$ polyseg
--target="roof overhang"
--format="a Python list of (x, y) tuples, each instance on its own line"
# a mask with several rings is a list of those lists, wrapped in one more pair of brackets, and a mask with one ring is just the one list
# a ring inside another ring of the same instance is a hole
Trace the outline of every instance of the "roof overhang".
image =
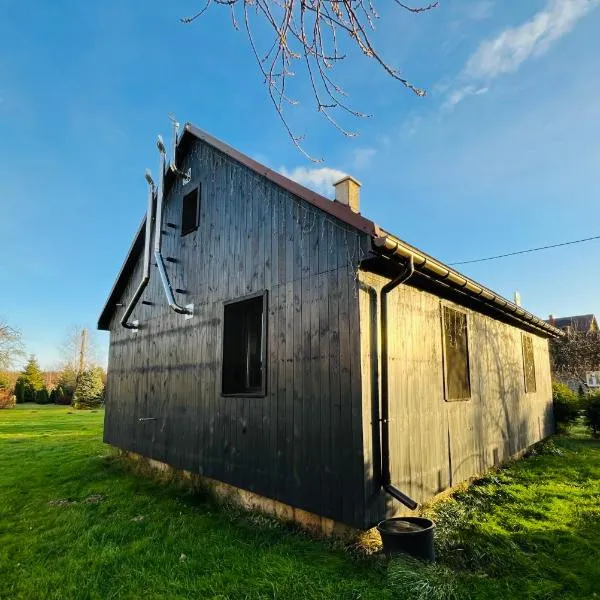
[[(416, 269), (439, 282), (457, 289), (480, 302), (493, 306), (495, 310), (505, 314), (513, 321), (523, 324), (547, 336), (558, 337), (564, 335), (563, 332), (485, 287), (475, 282), (396, 237), (382, 230), (372, 221), (354, 212), (347, 206), (323, 196), (260, 163), (210, 135), (190, 123), (186, 123), (176, 149), (176, 158), (179, 165), (193, 140), (200, 140), (235, 161), (243, 165), (299, 198), (351, 227), (372, 237), (374, 251), (403, 262), (412, 256)], [(145, 216), (103, 309), (98, 321), (98, 329), (108, 330), (114, 309), (135, 267), (136, 262), (142, 251), (145, 222)], [(165, 190), (168, 190), (175, 176), (169, 168), (166, 173)]]
[(458, 290), (471, 298), (491, 307), (509, 317), (511, 321), (517, 322), (546, 336), (557, 337), (563, 336), (564, 332), (482, 285), (474, 281), (437, 260), (383, 230), (379, 230), (378, 235), (374, 237), (373, 243), (376, 250), (389, 257), (404, 262), (412, 258), (415, 268), (426, 275), (450, 287)]

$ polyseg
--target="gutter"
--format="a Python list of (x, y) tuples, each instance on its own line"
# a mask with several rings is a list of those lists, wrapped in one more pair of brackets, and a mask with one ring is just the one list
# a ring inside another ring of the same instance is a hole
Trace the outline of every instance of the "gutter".
[(378, 250), (389, 256), (402, 259), (403, 261), (412, 260), (419, 270), (436, 279), (447, 283), (451, 286), (459, 289), (475, 299), (492, 306), (520, 321), (552, 337), (562, 337), (565, 333), (513, 303), (509, 301), (487, 288), (476, 283), (470, 279), (395, 237), (380, 230), (378, 236), (374, 238), (373, 243)]
[(389, 395), (388, 340), (387, 295), (394, 289), (408, 280), (414, 273), (414, 262), (411, 256), (407, 264), (398, 276), (382, 287), (380, 297), (381, 351), (381, 456), (382, 466), (381, 471), (383, 488), (387, 493), (410, 509), (415, 510), (418, 506), (416, 502), (401, 491), (392, 484), (390, 464), (389, 421)]

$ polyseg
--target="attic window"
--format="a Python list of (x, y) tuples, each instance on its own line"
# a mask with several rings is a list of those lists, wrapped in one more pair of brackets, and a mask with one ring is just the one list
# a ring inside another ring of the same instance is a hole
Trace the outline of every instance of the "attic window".
[(242, 395), (259, 396), (265, 396), (266, 352), (266, 292), (237, 301), (226, 303), (224, 309), (223, 347), (222, 376), (222, 394), (226, 396), (238, 396)]
[(182, 206), (181, 231), (181, 236), (184, 236), (194, 231), (198, 228), (198, 223), (200, 208), (200, 189), (199, 186), (184, 196)]
[(447, 401), (462, 400), (467, 400), (471, 397), (469, 351), (468, 347), (467, 314), (443, 305), (442, 310), (443, 344), (444, 356), (445, 396)]
[(533, 345), (533, 340), (531, 336), (523, 334), (522, 337), (522, 346), (524, 370), (525, 392), (528, 393), (536, 393), (536, 382), (535, 365)]

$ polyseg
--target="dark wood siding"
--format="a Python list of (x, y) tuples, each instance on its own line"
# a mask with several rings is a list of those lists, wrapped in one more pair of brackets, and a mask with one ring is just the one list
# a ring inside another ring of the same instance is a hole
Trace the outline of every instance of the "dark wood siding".
[[(181, 168), (191, 167), (193, 180), (185, 187), (178, 181), (167, 193), (164, 221), (177, 224), (177, 228), (163, 227), (163, 254), (176, 260), (166, 264), (174, 288), (186, 291), (175, 295), (181, 304), (194, 303), (194, 317), (188, 321), (168, 309), (155, 268), (143, 299), (153, 304), (138, 305), (134, 314), (143, 327), (136, 333), (124, 329), (118, 324), (123, 308), (117, 308), (112, 318), (105, 431), (106, 442), (351, 525), (362, 526), (364, 509), (357, 268), (366, 251), (368, 237), (299, 199), (200, 141), (192, 144)], [(267, 290), (267, 394), (263, 397), (221, 397), (223, 302)], [(202, 191), (198, 229), (182, 237), (180, 233), (183, 196), (200, 184)], [(137, 266), (120, 301), (126, 304), (139, 280), (141, 264)]]

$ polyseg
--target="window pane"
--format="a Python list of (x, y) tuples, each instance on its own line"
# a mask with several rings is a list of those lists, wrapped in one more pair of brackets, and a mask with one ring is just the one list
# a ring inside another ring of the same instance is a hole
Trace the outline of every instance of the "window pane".
[(183, 236), (197, 229), (198, 223), (199, 188), (197, 188), (184, 196), (182, 207), (182, 218), (181, 235)]
[(522, 335), (523, 355), (524, 372), (525, 382), (525, 391), (528, 393), (536, 392), (536, 385), (535, 366), (533, 346), (533, 339), (527, 335)]
[(223, 394), (235, 394), (258, 393), (264, 391), (264, 379), (263, 358), (264, 354), (263, 331), (264, 295), (250, 299), (228, 304), (224, 307), (224, 324), (222, 390)]
[(471, 394), (470, 383), (467, 324), (467, 314), (447, 307), (443, 307), (443, 317), (446, 385), (446, 400), (469, 399)]

